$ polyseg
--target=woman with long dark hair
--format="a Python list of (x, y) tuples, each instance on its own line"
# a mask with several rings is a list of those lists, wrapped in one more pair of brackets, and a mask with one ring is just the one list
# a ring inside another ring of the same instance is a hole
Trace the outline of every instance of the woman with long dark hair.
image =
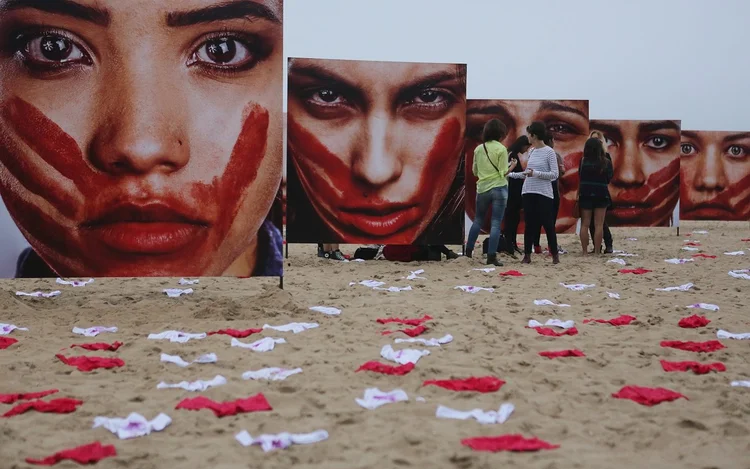
[[(606, 214), (605, 216), (605, 221), (603, 227), (603, 240), (605, 248), (604, 253), (613, 253), (613, 239), (612, 234), (606, 219)], [(590, 138), (595, 138), (601, 141), (604, 151), (605, 156), (611, 163), (612, 159), (608, 151), (608, 147), (606, 139), (603, 133), (599, 130), (595, 130), (590, 133)], [(589, 228), (590, 238), (593, 239), (595, 234), (595, 226), (593, 216)]]
[(488, 211), (492, 210), (490, 238), (487, 254), (487, 265), (503, 266), (501, 262), (497, 261), (497, 250), (499, 242), (501, 224), (508, 197), (508, 171), (513, 170), (517, 163), (515, 159), (509, 166), (507, 148), (500, 142), (507, 136), (507, 130), (504, 124), (498, 119), (492, 119), (485, 124), (482, 137), (483, 143), (475, 148), (473, 163), (473, 173), (477, 178), (477, 192), (475, 217), (468, 236), (466, 256), (471, 257), (477, 238)]
[(586, 257), (589, 240), (589, 231), (585, 228), (590, 225), (593, 216), (595, 228), (594, 233), (594, 250), (595, 254), (601, 254), (604, 221), (607, 209), (611, 203), (608, 185), (613, 176), (613, 169), (612, 162), (606, 158), (602, 144), (597, 138), (591, 138), (586, 142), (579, 169), (580, 182), (579, 191), (579, 204), (581, 215), (581, 224), (580, 237), (582, 249), (582, 255)]
[[(515, 252), (522, 253), (517, 245), (517, 233), (521, 218), (523, 179), (508, 178), (508, 199), (504, 217), (505, 222), (503, 232), (506, 243), (506, 252), (512, 256)], [(512, 172), (523, 172), (524, 169), (520, 162), (520, 156), (528, 151), (531, 145), (526, 135), (522, 135), (515, 140), (508, 148), (508, 157), (510, 161), (515, 160), (519, 162), (513, 169)]]
[(532, 147), (529, 156), (526, 170), (521, 173), (510, 173), (509, 177), (521, 179), (525, 179), (522, 191), (525, 227), (524, 234), (524, 256), (523, 263), (530, 264), (532, 248), (540, 230), (544, 228), (547, 238), (550, 251), (552, 255), (554, 264), (559, 264), (559, 257), (554, 216), (554, 195), (551, 181), (558, 179), (559, 175), (559, 169), (556, 155), (553, 149), (545, 144), (546, 128), (544, 122), (536, 121), (527, 127), (527, 135)]

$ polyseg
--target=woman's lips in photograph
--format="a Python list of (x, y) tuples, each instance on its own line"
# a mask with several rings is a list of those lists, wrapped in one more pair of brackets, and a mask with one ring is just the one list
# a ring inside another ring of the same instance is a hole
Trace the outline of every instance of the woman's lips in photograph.
[(174, 253), (196, 245), (203, 241), (208, 233), (209, 222), (197, 219), (186, 210), (177, 210), (168, 204), (158, 203), (150, 203), (146, 205), (124, 204), (108, 209), (101, 215), (81, 225), (84, 236), (109, 248), (120, 253), (153, 255)]
[(702, 204), (690, 205), (686, 205), (682, 210), (685, 219), (722, 220), (731, 219), (735, 216), (735, 212), (729, 207), (722, 204), (710, 203), (700, 203)]
[(639, 221), (643, 221), (644, 215), (651, 215), (650, 205), (645, 203), (615, 202), (608, 211), (608, 215), (618, 220), (619, 223), (635, 223)]
[(386, 237), (394, 235), (413, 225), (421, 219), (421, 211), (417, 204), (389, 204), (377, 205), (369, 204), (360, 206), (341, 206), (337, 216), (341, 224), (354, 227), (358, 231), (376, 237)]

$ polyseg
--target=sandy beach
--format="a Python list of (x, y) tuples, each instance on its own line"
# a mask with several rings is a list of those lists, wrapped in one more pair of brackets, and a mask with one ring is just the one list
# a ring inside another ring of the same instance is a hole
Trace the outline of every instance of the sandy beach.
[[(82, 288), (55, 284), (54, 279), (1, 281), (0, 321), (30, 329), (6, 335), (19, 341), (0, 352), (0, 394), (60, 389), (56, 396), (83, 400), (76, 412), (62, 415), (32, 412), (0, 420), (0, 468), (27, 468), (26, 457), (38, 458), (94, 441), (115, 445), (118, 454), (95, 465), (102, 468), (309, 468), (342, 469), (369, 468), (619, 468), (647, 467), (697, 469), (750, 468), (750, 389), (730, 386), (732, 380), (750, 380), (750, 342), (741, 340), (721, 340), (726, 348), (707, 355), (661, 347), (661, 340), (714, 341), (720, 328), (734, 333), (750, 332), (750, 280), (731, 278), (727, 271), (750, 268), (749, 224), (684, 222), (678, 237), (673, 229), (614, 229), (615, 248), (638, 256), (624, 257), (629, 267), (652, 270), (646, 275), (620, 274), (612, 256), (580, 258), (577, 237), (562, 234), (560, 243), (570, 251), (557, 266), (537, 254), (529, 267), (503, 256), (505, 267), (489, 274), (474, 269), (486, 267), (480, 259), (408, 264), (383, 261), (337, 263), (316, 258), (314, 245), (291, 245), (285, 267), (285, 290), (278, 289), (278, 279), (200, 279), (191, 295), (170, 299), (161, 290), (179, 287), (177, 279), (100, 279)], [(231, 337), (219, 334), (181, 344), (147, 339), (148, 334), (171, 330), (199, 333), (227, 328), (246, 329), (294, 322), (317, 323), (321, 326), (297, 334), (267, 330), (241, 340), (247, 343), (267, 336), (287, 339), (265, 354), (230, 346)], [(135, 411), (150, 419), (163, 411), (174, 420), (165, 430), (132, 440), (121, 440), (103, 428), (91, 429), (95, 416), (124, 417)], [(274, 410), (219, 418), (210, 411), (175, 410), (180, 399), (202, 395), (218, 401), (249, 397), (262, 391)], [(517, 433), (561, 446), (556, 449), (529, 453), (477, 452), (461, 444), (463, 438)], [(251, 434), (327, 430), (327, 441), (264, 453), (260, 446), (242, 447), (233, 436), (244, 428)], [(398, 376), (354, 371), (366, 361), (382, 361), (379, 349), (384, 345), (431, 350), (408, 375)], [(426, 339), (453, 335), (453, 341), (440, 347), (393, 343), (404, 334), (380, 335), (399, 326), (377, 324), (376, 318), (417, 318), (428, 314)], [(438, 404), (461, 410), (495, 410), (506, 401), (516, 408), (506, 423), (483, 425), (474, 420), (438, 419), (435, 414)], [(497, 393), (457, 392), (423, 384), (424, 380), (472, 377), (492, 376), (507, 382)], [(627, 385), (667, 388), (688, 397), (650, 407), (610, 396)], [(83, 373), (58, 361), (54, 354), (120, 357), (126, 366)], [(368, 388), (403, 389), (410, 399), (367, 411), (354, 401)], [(543, 322), (552, 318), (574, 321), (579, 335), (547, 338), (526, 327), (531, 318)], [(664, 372), (659, 360), (724, 363), (725, 373)], [(303, 372), (279, 382), (242, 380), (241, 373), (266, 367), (303, 368)], [(157, 388), (157, 383), (208, 379), (222, 374), (229, 383), (201, 392)], [(212, 351), (219, 361), (182, 368), (159, 361), (161, 353), (178, 355), (189, 361)], [(123, 341), (120, 350), (93, 352), (69, 348), (71, 344)], [(70, 332), (73, 327), (116, 326), (119, 331), (88, 338)], [(609, 319), (622, 315), (633, 315), (637, 320), (622, 328), (598, 323), (583, 324), (584, 319)], [(712, 323), (697, 329), (678, 328), (679, 319), (695, 314), (706, 316)], [(411, 291), (387, 292), (349, 283), (377, 279), (387, 286), (412, 287)], [(580, 349), (586, 357), (548, 359), (538, 355), (540, 351)], [(17, 297), (15, 291), (61, 290), (62, 295), (51, 299)], [(668, 258), (689, 258), (699, 252), (717, 257), (675, 265), (664, 262)], [(341, 316), (328, 316), (308, 309), (314, 305), (340, 308)], [(685, 307), (700, 302), (719, 305), (719, 312)], [(689, 291), (659, 292), (655, 289), (694, 283)], [(456, 290), (456, 285), (494, 288), (473, 294)], [(583, 291), (569, 291), (559, 283), (596, 285)], [(571, 307), (534, 306), (537, 299), (548, 299)], [(699, 251), (682, 251), (686, 239), (699, 242)], [(499, 277), (500, 270), (520, 270), (524, 277)], [(425, 279), (404, 279), (420, 268)], [(68, 461), (56, 465), (64, 469), (79, 466)], [(355, 246), (343, 246), (344, 253), (353, 254)], [(744, 249), (746, 256), (724, 255)], [(610, 298), (607, 292), (620, 293), (621, 300)], [(0, 413), (12, 406), (0, 404)]]

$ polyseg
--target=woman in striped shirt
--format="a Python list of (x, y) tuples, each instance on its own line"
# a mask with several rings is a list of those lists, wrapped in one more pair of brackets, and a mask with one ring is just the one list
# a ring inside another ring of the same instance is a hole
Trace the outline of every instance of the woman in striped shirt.
[(546, 128), (544, 122), (536, 121), (527, 127), (527, 135), (532, 146), (525, 171), (521, 173), (510, 173), (508, 177), (525, 179), (522, 192), (525, 227), (524, 236), (524, 258), (522, 262), (526, 264), (531, 263), (531, 254), (534, 243), (543, 227), (546, 233), (549, 248), (553, 258), (553, 264), (559, 264), (559, 257), (557, 239), (555, 231), (554, 196), (552, 181), (558, 179), (559, 175), (558, 161), (554, 150), (545, 144)]

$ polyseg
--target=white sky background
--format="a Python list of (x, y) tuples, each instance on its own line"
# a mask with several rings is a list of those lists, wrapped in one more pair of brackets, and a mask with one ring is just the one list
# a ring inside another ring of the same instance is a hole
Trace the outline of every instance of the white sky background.
[[(285, 52), (286, 56), (371, 60), (468, 63), (468, 98), (542, 99), (589, 99), (591, 119), (681, 119), (683, 128), (698, 130), (750, 130), (750, 28), (746, 27), (750, 14), (750, 0), (375, 0), (285, 0)], [(13, 276), (17, 254), (26, 244), (0, 202), (0, 277)]]

